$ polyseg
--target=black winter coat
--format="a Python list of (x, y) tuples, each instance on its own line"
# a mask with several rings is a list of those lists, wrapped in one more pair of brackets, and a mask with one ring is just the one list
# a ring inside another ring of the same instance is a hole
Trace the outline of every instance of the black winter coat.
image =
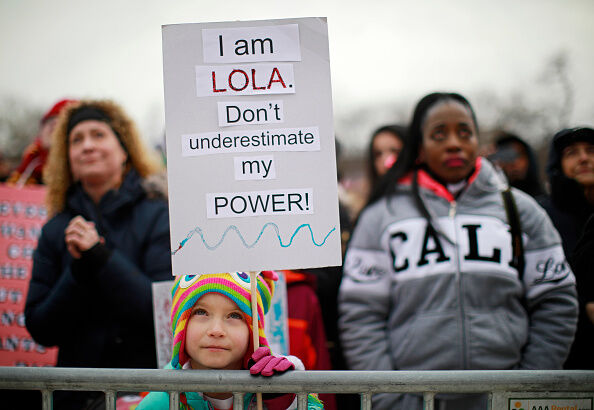
[[(66, 209), (44, 224), (33, 259), (33, 270), (25, 308), (26, 326), (35, 341), (45, 346), (59, 346), (57, 366), (68, 367), (131, 368), (153, 368), (157, 367), (154, 331), (151, 282), (172, 279), (168, 211), (166, 200), (148, 199), (136, 172), (129, 171), (118, 191), (109, 191), (96, 206), (77, 183), (68, 191)], [(88, 250), (80, 260), (74, 260), (66, 248), (64, 231), (71, 219), (78, 215), (94, 222), (99, 234), (105, 238), (104, 252), (92, 256)]]
[[(592, 270), (587, 257), (593, 251), (587, 247), (592, 245), (592, 231), (588, 232), (583, 231), (586, 223), (594, 212), (594, 206), (587, 201), (582, 188), (576, 181), (567, 177), (563, 172), (561, 163), (562, 149), (571, 142), (571, 129), (569, 134), (562, 131), (556, 134), (551, 142), (547, 167), (547, 172), (551, 189), (551, 196), (538, 198), (540, 205), (546, 210), (562, 239), (564, 251), (575, 275), (579, 304), (579, 311), (578, 322), (574, 341), (564, 366), (567, 369), (594, 369), (594, 356), (591, 351), (594, 338), (594, 326), (589, 319), (585, 309), (584, 295), (592, 293), (588, 287), (591, 282)], [(583, 244), (579, 257), (576, 257), (575, 252), (580, 239), (584, 233), (588, 234), (586, 240), (582, 239)], [(576, 141), (582, 141), (579, 137)]]

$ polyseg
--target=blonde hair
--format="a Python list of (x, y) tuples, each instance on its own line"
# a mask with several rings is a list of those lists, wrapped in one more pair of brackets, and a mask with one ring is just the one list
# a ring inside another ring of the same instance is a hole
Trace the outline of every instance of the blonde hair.
[(133, 121), (118, 104), (109, 100), (83, 100), (70, 103), (61, 111), (52, 136), (52, 143), (49, 154), (48, 161), (43, 170), (43, 178), (48, 190), (46, 198), (46, 203), (48, 207), (48, 215), (51, 217), (64, 209), (68, 189), (75, 183), (70, 168), (68, 152), (68, 124), (73, 113), (84, 105), (94, 107), (104, 112), (110, 120), (108, 124), (118, 136), (128, 155), (127, 164), (123, 174), (128, 172), (130, 168), (134, 168), (141, 178), (145, 178), (162, 170), (162, 166), (154, 153), (150, 152), (143, 142)]

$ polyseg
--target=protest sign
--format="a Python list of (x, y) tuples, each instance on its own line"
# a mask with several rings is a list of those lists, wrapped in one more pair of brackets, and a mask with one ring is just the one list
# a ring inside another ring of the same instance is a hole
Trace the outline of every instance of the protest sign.
[(0, 313), (1, 317), (0, 326), (0, 366), (50, 366), (55, 365), (57, 358), (57, 348), (45, 348), (34, 341), (25, 328), (24, 308), (32, 269), (32, 256), (43, 225), (47, 217), (47, 212), (44, 204), (45, 188), (41, 187), (25, 187), (19, 189), (7, 186), (0, 186)]
[(341, 249), (338, 210), (337, 180), (328, 47), (327, 22), (322, 17), (278, 20), (170, 25), (163, 26), (163, 50), (168, 178), (173, 274), (181, 274), (306, 268), (341, 265)]

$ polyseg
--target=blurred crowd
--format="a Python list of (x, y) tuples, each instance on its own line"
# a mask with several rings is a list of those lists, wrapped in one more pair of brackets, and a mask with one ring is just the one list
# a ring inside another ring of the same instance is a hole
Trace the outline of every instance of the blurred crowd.
[[(594, 342), (594, 217), (594, 130), (586, 124), (545, 137), (548, 145), (547, 161), (542, 168), (534, 149), (520, 134), (505, 130), (489, 131), (490, 139), (484, 142), (471, 102), (457, 93), (430, 93), (419, 100), (408, 124), (380, 124), (368, 137), (368, 148), (360, 164), (367, 177), (363, 190), (353, 191), (342, 177), (340, 151), (337, 145), (340, 220), (344, 259), (343, 266), (278, 272), (286, 277), (291, 355), (301, 358), (307, 370), (415, 370), (594, 369), (594, 357), (589, 350)], [(16, 187), (46, 184), (49, 218), (38, 241), (25, 312), (27, 329), (39, 344), (59, 347), (58, 367), (156, 368), (151, 282), (171, 279), (169, 227), (165, 160), (144, 144), (132, 119), (113, 101), (63, 99), (49, 108), (39, 121), (39, 131), (22, 156), (20, 164), (6, 174), (5, 184)], [(102, 392), (56, 392), (54, 409), (101, 408)], [(422, 410), (423, 398), (417, 395), (376, 394), (373, 398), (374, 409)], [(462, 410), (487, 409), (486, 395), (438, 395), (436, 408)], [(326, 409), (360, 408), (357, 400), (348, 395), (320, 395)]]

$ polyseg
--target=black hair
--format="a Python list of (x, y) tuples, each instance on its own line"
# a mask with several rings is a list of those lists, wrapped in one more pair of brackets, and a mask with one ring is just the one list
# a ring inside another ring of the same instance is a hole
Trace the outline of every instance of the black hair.
[[(407, 130), (405, 143), (397, 161), (380, 180), (376, 187), (372, 192), (368, 201), (366, 207), (370, 206), (384, 196), (388, 197), (388, 209), (391, 209), (390, 196), (396, 192), (397, 181), (406, 175), (408, 172), (419, 168), (420, 166), (417, 161), (422, 143), (422, 128), (428, 112), (435, 105), (448, 101), (453, 101), (461, 104), (469, 110), (477, 132), (478, 134), (478, 125), (474, 111), (468, 100), (459, 94), (455, 93), (449, 93), (437, 92), (426, 95), (418, 102), (415, 108), (411, 122)], [(417, 177), (417, 172), (412, 172), (412, 195), (415, 203), (421, 214), (427, 221), (427, 228), (433, 235), (437, 235), (439, 231), (434, 226), (431, 216), (420, 195), (419, 187)]]
[[(478, 125), (474, 111), (468, 100), (460, 94), (454, 93), (436, 92), (424, 96), (417, 104), (414, 110), (412, 119), (407, 131), (407, 140), (403, 147), (398, 160), (394, 165), (379, 182), (376, 188), (371, 194), (367, 205), (374, 203), (382, 197), (395, 193), (397, 181), (410, 171), (418, 167), (416, 161), (419, 155), (422, 142), (422, 128), (428, 112), (433, 106), (446, 101), (454, 101), (460, 103), (469, 110), (477, 132), (478, 134)], [(416, 179), (413, 174), (413, 185), (416, 185)], [(418, 191), (418, 187), (413, 187), (414, 190)]]
[(373, 147), (374, 142), (377, 136), (381, 133), (387, 132), (393, 135), (402, 142), (403, 148), (406, 144), (407, 136), (407, 129), (405, 126), (397, 124), (392, 124), (388, 125), (385, 125), (378, 128), (372, 133), (368, 146), (367, 160), (368, 164), (368, 173), (370, 181), (371, 192), (374, 192), (381, 178), (378, 174), (375, 165), (375, 161)]

